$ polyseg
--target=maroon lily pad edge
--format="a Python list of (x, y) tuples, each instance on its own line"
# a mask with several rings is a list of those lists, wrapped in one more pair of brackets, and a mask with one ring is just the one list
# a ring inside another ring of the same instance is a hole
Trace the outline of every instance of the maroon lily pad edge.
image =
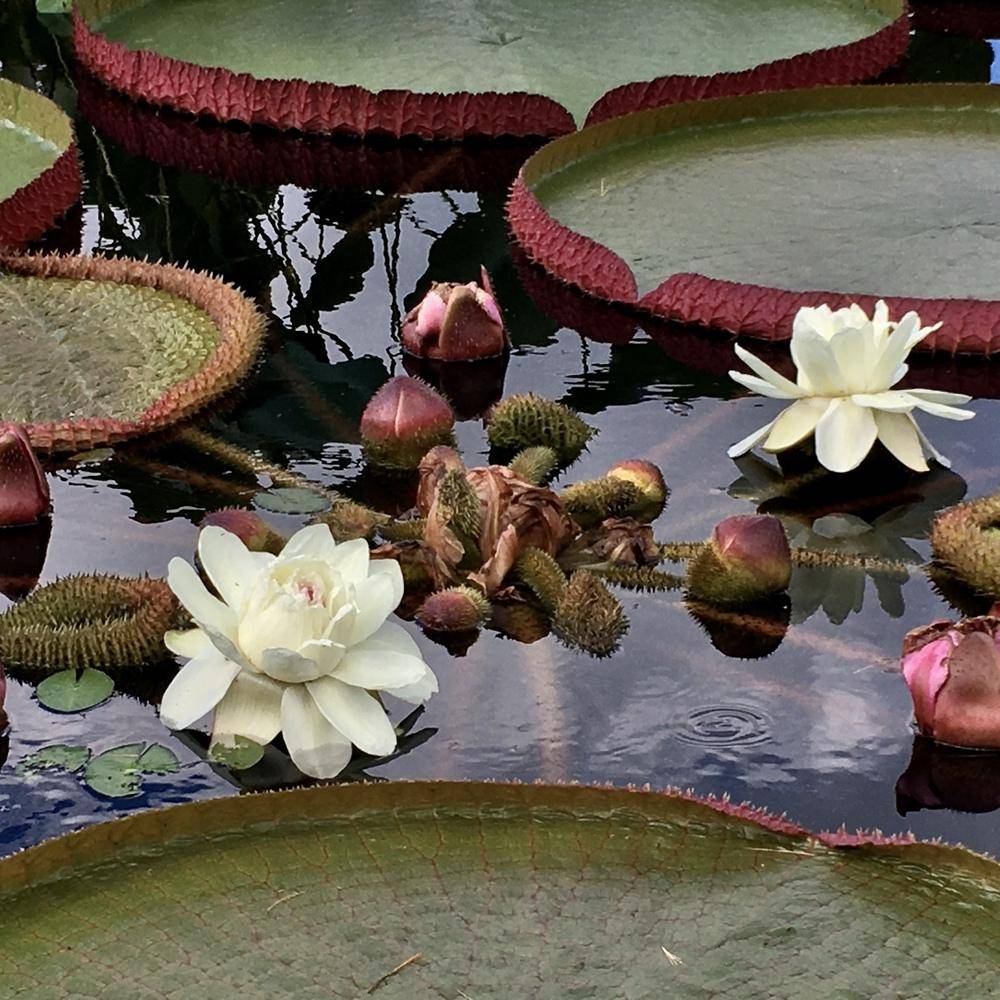
[[(167, 57), (150, 50), (133, 50), (106, 37), (93, 23), (129, 0), (77, 0), (73, 16), (75, 51), (80, 64), (106, 84), (134, 99), (224, 121), (327, 134), (413, 136), (428, 139), (460, 139), (470, 137), (554, 137), (575, 131), (574, 118), (561, 104), (545, 96), (526, 93), (416, 93), (405, 90), (371, 91), (362, 87), (299, 80), (258, 78), (219, 67), (206, 67)], [(588, 124), (640, 109), (699, 98), (838, 83), (854, 83), (877, 76), (901, 58), (909, 42), (909, 12), (906, 0), (899, 0), (900, 15), (887, 26), (861, 40), (763, 64), (745, 71), (704, 76), (672, 75), (612, 89), (589, 111)]]
[[(712, 124), (751, 117), (862, 108), (920, 106), (932, 100), (936, 107), (998, 106), (1000, 95), (987, 86), (972, 84), (909, 84), (905, 85), (827, 87), (719, 98), (651, 109), (604, 122), (550, 142), (524, 164), (513, 186), (507, 208), (508, 223), (515, 239), (530, 260), (556, 278), (597, 299), (675, 323), (690, 324), (766, 341), (781, 342), (790, 340), (793, 319), (800, 308), (825, 302), (835, 309), (856, 302), (871, 313), (878, 297), (820, 290), (797, 291), (722, 280), (695, 273), (676, 273), (640, 298), (635, 277), (629, 265), (610, 248), (555, 221), (533, 192), (542, 179), (603, 147), (657, 135), (674, 128)], [(944, 325), (919, 345), (916, 350), (954, 355), (988, 356), (1000, 352), (1000, 300), (885, 297), (893, 316), (917, 310), (923, 323)]]

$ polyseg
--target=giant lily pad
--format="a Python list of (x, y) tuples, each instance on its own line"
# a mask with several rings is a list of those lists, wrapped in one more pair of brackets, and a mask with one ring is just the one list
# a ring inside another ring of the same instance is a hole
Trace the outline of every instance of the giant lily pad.
[(72, 125), (68, 117), (50, 100), (8, 80), (0, 79), (0, 245), (18, 246), (41, 237), (80, 196), (81, 179)]
[(80, 451), (155, 431), (187, 417), (232, 388), (250, 371), (262, 338), (262, 321), (251, 303), (222, 281), (181, 268), (135, 261), (92, 258), (0, 255), (0, 350), (6, 362), (0, 369), (0, 419), (25, 424), (34, 446), (45, 451)]
[(994, 989), (1000, 951), (994, 920), (1000, 894), (1000, 865), (961, 850), (935, 845), (810, 837), (790, 824), (746, 810), (651, 793), (569, 787), (394, 783), (340, 786), (205, 802), (140, 814), (65, 837), (0, 861), (0, 955), (8, 994), (59, 999), (83, 996), (195, 995), (215, 989), (234, 996), (359, 997), (371, 991), (383, 998), (511, 998), (603, 1000), (614, 997), (986, 996)]
[(595, 121), (629, 110), (712, 93), (741, 93), (799, 84), (856, 82), (891, 65), (904, 51), (908, 35), (905, 0), (759, 0), (751, 5), (722, 0), (630, 2), (623, 0), (560, 0), (548, 3), (445, 0), (416, 7), (393, 0), (286, 0), (278, 5), (271, 0), (83, 0), (75, 6), (77, 56), (102, 80), (134, 97), (217, 118), (312, 131), (378, 132), (455, 138), (467, 135), (550, 135), (570, 131), (588, 115)]
[(878, 298), (887, 298), (894, 315), (916, 308), (926, 323), (943, 322), (945, 327), (920, 345), (925, 350), (990, 354), (1000, 350), (1000, 284), (993, 235), (1000, 218), (1000, 196), (995, 177), (1000, 144), (1000, 91), (984, 85), (914, 85), (910, 86), (826, 88), (714, 100), (652, 110), (596, 126), (548, 145), (525, 164), (512, 195), (509, 220), (526, 253), (550, 272), (596, 296), (663, 317), (776, 340), (788, 339), (797, 308), (826, 301), (835, 307), (857, 301), (870, 310)]

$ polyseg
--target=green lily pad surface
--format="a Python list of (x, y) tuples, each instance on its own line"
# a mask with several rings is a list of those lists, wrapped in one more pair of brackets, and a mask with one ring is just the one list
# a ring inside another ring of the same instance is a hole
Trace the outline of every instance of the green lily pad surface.
[(4, 115), (4, 110), (0, 107), (0, 202), (14, 194), (17, 190), (33, 181), (54, 165), (62, 151), (53, 141), (44, 138), (27, 125)]
[[(911, 86), (827, 88), (729, 98), (661, 108), (601, 124), (548, 145), (527, 162), (512, 201), (511, 222), (528, 253), (556, 275), (610, 300), (634, 303), (666, 317), (768, 336), (788, 335), (795, 308), (837, 296), (887, 298), (895, 311), (916, 308), (930, 321), (943, 320), (946, 328), (924, 346), (964, 351), (996, 352), (1000, 271), (994, 239), (1000, 219), (1000, 189), (995, 176), (1000, 147), (1000, 94), (993, 87), (970, 85), (915, 85)], [(967, 300), (990, 307), (976, 309), (950, 300)]]
[(773, 820), (766, 826), (677, 796), (566, 787), (396, 783), (341, 786), (206, 802), (143, 814), (71, 835), (0, 861), (0, 958), (9, 995), (35, 997), (196, 995), (215, 988), (230, 996), (356, 998), (371, 992), (388, 1000), (533, 998), (595, 1000), (624, 997), (987, 996), (995, 986), (1000, 947), (994, 920), (1000, 897), (1000, 865), (961, 850), (931, 845), (865, 845), (839, 850)]
[(163, 0), (142, 3), (89, 0), (89, 23), (111, 42), (202, 66), (223, 68), (259, 79), (298, 79), (344, 86), (357, 85), (372, 91), (405, 90), (420, 93), (528, 92), (556, 100), (580, 123), (588, 111), (609, 89), (672, 74), (704, 76), (742, 70), (805, 53), (858, 42), (889, 26), (904, 10), (899, 0), (756, 0), (751, 5), (724, 0), (658, 0), (641, 4), (623, 0), (557, 0), (542, 4), (531, 1), (434, 0), (416, 6), (392, 0)]
[(129, 261), (79, 257), (0, 257), (0, 352), (6, 362), (0, 367), (0, 419), (25, 424), (36, 448), (79, 452), (165, 426), (186, 416), (233, 387), (254, 364), (263, 326), (251, 303), (220, 281), (180, 268)]

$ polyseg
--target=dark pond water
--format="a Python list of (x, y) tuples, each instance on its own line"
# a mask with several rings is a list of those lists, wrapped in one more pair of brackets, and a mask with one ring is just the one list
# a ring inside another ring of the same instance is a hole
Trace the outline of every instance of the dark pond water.
[[(57, 246), (183, 262), (221, 274), (258, 302), (271, 319), (267, 358), (239, 399), (199, 424), (214, 434), (321, 482), (376, 503), (398, 500), (362, 469), (356, 422), (366, 399), (389, 374), (404, 370), (396, 336), (401, 316), (432, 280), (470, 280), (483, 262), (494, 274), (516, 346), (505, 371), (453, 375), (445, 387), (464, 409), (459, 438), (470, 464), (487, 459), (480, 413), (501, 392), (532, 390), (573, 405), (602, 432), (564, 481), (597, 475), (622, 457), (645, 457), (660, 463), (672, 488), (670, 503), (655, 527), (660, 539), (701, 539), (721, 517), (762, 507), (781, 511), (797, 544), (825, 544), (919, 562), (927, 555), (926, 533), (935, 509), (996, 488), (1000, 475), (1000, 378), (984, 366), (920, 373), (923, 384), (967, 384), (982, 399), (972, 424), (938, 423), (930, 430), (955, 469), (877, 496), (776, 498), (766, 468), (729, 462), (724, 449), (761, 422), (773, 405), (740, 396), (725, 374), (732, 357), (730, 344), (680, 330), (638, 330), (631, 321), (558, 294), (511, 258), (503, 217), (504, 190), (527, 149), (340, 146), (222, 129), (152, 114), (74, 79), (68, 45), (19, 2), (0, 7), (1, 72), (52, 95), (76, 116), (87, 181), (82, 216), (63, 228)], [(416, 727), (437, 730), (409, 754), (369, 772), (381, 778), (511, 779), (672, 785), (753, 802), (812, 826), (909, 830), (1000, 854), (1000, 767), (997, 758), (936, 756), (913, 743), (909, 697), (895, 664), (905, 630), (951, 612), (918, 571), (903, 583), (844, 570), (812, 570), (794, 579), (790, 628), (773, 651), (751, 648), (744, 634), (709, 634), (674, 596), (622, 595), (633, 624), (619, 654), (603, 662), (572, 653), (548, 637), (527, 646), (488, 632), (459, 656), (413, 629), (442, 686)], [(7, 700), (12, 723), (7, 760), (0, 773), (0, 854), (97, 820), (152, 806), (236, 793), (229, 777), (201, 760), (195, 738), (170, 735), (157, 720), (154, 691), (123, 693), (88, 714), (60, 716), (41, 709), (31, 687), (14, 682)], [(192, 554), (198, 520), (210, 509), (250, 501), (259, 484), (175, 443), (152, 442), (119, 449), (111, 458), (50, 468), (55, 513), (42, 580), (80, 571), (163, 574), (170, 556)], [(59, 743), (102, 749), (139, 741), (162, 742), (183, 762), (178, 774), (147, 779), (139, 796), (119, 801), (96, 796), (69, 774), (16, 775), (18, 763), (41, 747)], [(897, 78), (990, 80), (994, 56), (991, 43), (924, 34), (914, 38), (911, 63)], [(281, 779), (277, 766), (242, 779), (253, 786)], [(915, 753), (906, 799), (897, 803), (896, 785)], [(850, 525), (850, 540), (830, 540), (830, 524)], [(292, 529), (296, 519), (275, 517), (276, 526)]]

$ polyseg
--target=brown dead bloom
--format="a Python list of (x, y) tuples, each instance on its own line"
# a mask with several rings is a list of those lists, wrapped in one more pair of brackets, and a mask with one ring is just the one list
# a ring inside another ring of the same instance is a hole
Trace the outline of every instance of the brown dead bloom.
[[(445, 563), (455, 568), (469, 553), (460, 540), (463, 528), (476, 521), (478, 525), (478, 569), (469, 575), (469, 581), (481, 587), (489, 596), (496, 593), (521, 553), (528, 547), (538, 548), (554, 556), (579, 534), (579, 528), (566, 512), (560, 499), (552, 490), (525, 482), (504, 466), (481, 467), (465, 471), (465, 479), (472, 493), (465, 493), (455, 488), (454, 475), (462, 460), (451, 449), (437, 448), (427, 454), (420, 468), (421, 480), (418, 492), (418, 508), (427, 521), (425, 540)], [(477, 510), (468, 509), (474, 496)]]
[(580, 542), (592, 551), (599, 559), (611, 563), (642, 566), (655, 565), (662, 561), (660, 547), (655, 541), (651, 526), (631, 518), (614, 518), (606, 520), (597, 528), (582, 536)]

